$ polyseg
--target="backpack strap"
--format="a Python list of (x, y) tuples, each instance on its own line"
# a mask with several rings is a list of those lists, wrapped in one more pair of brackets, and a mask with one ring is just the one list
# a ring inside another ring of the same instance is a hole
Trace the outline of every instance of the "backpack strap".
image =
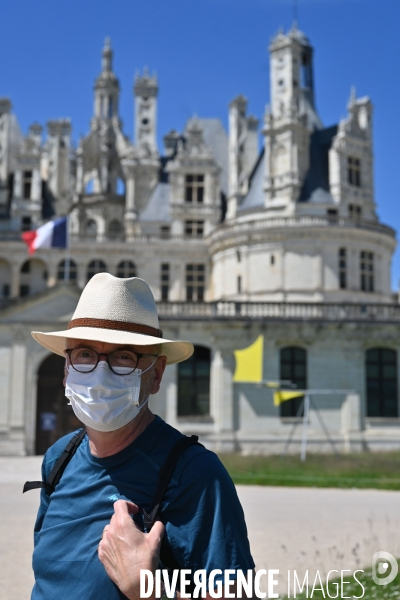
[(48, 495), (52, 493), (59, 482), (63, 473), (86, 434), (86, 429), (84, 428), (71, 438), (60, 457), (58, 458), (53, 467), (46, 482), (40, 481), (30, 481), (26, 482), (23, 489), (23, 493), (30, 490), (40, 488), (45, 488)]
[(198, 441), (198, 436), (193, 435), (190, 437), (184, 436), (173, 446), (168, 455), (164, 464), (160, 470), (158, 484), (151, 504), (151, 508), (149, 512), (143, 509), (143, 520), (145, 529), (148, 533), (150, 531), (155, 521), (160, 508), (160, 505), (164, 496), (175, 468), (178, 460), (183, 452), (189, 447), (193, 445), (201, 445)]

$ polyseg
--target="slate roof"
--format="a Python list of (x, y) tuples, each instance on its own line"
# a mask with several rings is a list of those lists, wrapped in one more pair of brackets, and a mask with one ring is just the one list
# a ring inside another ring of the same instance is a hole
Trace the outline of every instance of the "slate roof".
[(211, 148), (214, 157), (222, 170), (220, 175), (221, 189), (226, 194), (228, 193), (229, 147), (228, 135), (220, 119), (212, 118), (204, 119), (199, 119), (199, 121), (203, 130), (203, 138), (207, 147)]
[(264, 202), (263, 189), (263, 183), (265, 172), (264, 149), (263, 149), (258, 158), (256, 164), (250, 177), (250, 182), (249, 191), (238, 208), (238, 212), (251, 209), (258, 207), (263, 206)]
[[(328, 128), (316, 130), (311, 134), (310, 141), (310, 167), (306, 175), (299, 197), (298, 202), (323, 203), (334, 203), (330, 194), (329, 181), (329, 159), (328, 161), (329, 150), (332, 145), (332, 141), (337, 132), (338, 127), (335, 125)], [(238, 212), (254, 209), (258, 207), (262, 207), (264, 203), (263, 184), (265, 169), (265, 164), (263, 159), (264, 151), (262, 151), (256, 164), (250, 179), (250, 184), (249, 191), (238, 208)]]
[(169, 203), (170, 185), (167, 183), (159, 182), (153, 191), (144, 210), (140, 215), (139, 220), (143, 221), (170, 222), (170, 215), (169, 211), (170, 207)]
[(305, 179), (300, 193), (299, 202), (306, 202), (310, 200), (312, 196), (315, 196), (314, 192), (319, 189), (329, 192), (329, 166), (328, 155), (332, 142), (333, 137), (337, 134), (337, 124), (328, 128), (317, 130), (312, 133), (310, 139), (310, 167)]

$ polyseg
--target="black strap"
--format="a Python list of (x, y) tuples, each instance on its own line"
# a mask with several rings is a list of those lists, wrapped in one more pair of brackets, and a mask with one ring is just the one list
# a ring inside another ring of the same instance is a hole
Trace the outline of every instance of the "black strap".
[(53, 492), (57, 484), (58, 484), (65, 469), (69, 463), (86, 434), (86, 429), (84, 428), (71, 438), (63, 452), (57, 460), (52, 469), (46, 482), (38, 481), (26, 482), (23, 489), (23, 493), (32, 489), (41, 488), (45, 488), (49, 496)]
[(174, 445), (170, 451), (164, 464), (160, 470), (158, 484), (151, 504), (151, 508), (149, 512), (143, 509), (143, 518), (145, 530), (149, 533), (156, 519), (163, 498), (179, 458), (184, 451), (190, 446), (198, 444), (198, 436), (193, 435), (190, 437), (183, 437)]

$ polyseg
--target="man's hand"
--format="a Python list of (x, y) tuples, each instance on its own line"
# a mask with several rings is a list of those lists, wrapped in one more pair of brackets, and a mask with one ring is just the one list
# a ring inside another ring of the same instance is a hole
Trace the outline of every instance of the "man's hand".
[(140, 569), (147, 569), (154, 572), (158, 565), (159, 561), (160, 544), (164, 533), (164, 525), (157, 520), (148, 534), (142, 532), (133, 521), (129, 514), (137, 514), (139, 510), (135, 504), (121, 500), (114, 503), (114, 514), (109, 525), (104, 528), (103, 535), (98, 548), (98, 555), (109, 577), (130, 600), (140, 600)]

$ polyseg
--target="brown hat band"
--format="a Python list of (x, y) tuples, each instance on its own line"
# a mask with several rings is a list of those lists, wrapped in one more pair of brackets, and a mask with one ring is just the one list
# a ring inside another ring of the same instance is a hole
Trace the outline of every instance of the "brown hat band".
[(78, 318), (70, 321), (68, 325), (68, 329), (72, 329), (76, 327), (88, 327), (113, 330), (143, 334), (163, 338), (162, 330), (145, 325), (119, 321), (102, 319), (84, 318)]

